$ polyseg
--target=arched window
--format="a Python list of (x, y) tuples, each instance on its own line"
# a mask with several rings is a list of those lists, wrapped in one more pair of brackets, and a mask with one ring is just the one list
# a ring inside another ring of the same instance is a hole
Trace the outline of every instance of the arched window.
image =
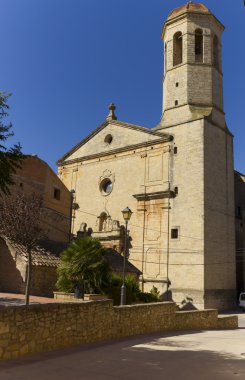
[(219, 68), (219, 43), (218, 38), (215, 34), (214, 36), (213, 41), (213, 65), (217, 68)]
[(105, 231), (106, 230), (107, 214), (104, 212), (102, 212), (99, 217), (99, 229), (100, 233), (101, 231)]
[(183, 51), (182, 44), (182, 34), (181, 32), (177, 32), (174, 34), (173, 41), (173, 66), (174, 66), (178, 65), (182, 63), (182, 55)]
[(203, 31), (200, 29), (196, 29), (195, 32), (195, 62), (203, 62)]

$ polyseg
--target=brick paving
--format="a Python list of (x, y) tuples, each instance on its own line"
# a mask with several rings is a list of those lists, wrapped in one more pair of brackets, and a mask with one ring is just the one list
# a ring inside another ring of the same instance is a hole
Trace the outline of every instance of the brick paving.
[[(11, 306), (17, 306), (24, 305), (25, 303), (25, 296), (24, 294), (4, 293), (0, 293), (0, 307)], [(30, 304), (38, 304), (53, 303), (57, 303), (66, 302), (68, 301), (56, 300), (58, 299), (44, 297), (34, 296), (30, 295)]]

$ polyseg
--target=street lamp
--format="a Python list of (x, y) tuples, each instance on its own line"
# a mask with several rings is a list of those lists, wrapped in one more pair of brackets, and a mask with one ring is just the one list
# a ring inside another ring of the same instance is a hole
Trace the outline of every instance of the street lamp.
[(76, 190), (72, 189), (70, 191), (70, 220), (69, 237), (69, 242), (71, 242), (72, 234), (72, 227), (73, 211), (73, 206), (75, 191)]
[(121, 306), (126, 304), (126, 295), (125, 276), (125, 272), (126, 260), (127, 242), (127, 226), (132, 214), (132, 212), (127, 206), (122, 212), (125, 223), (125, 235), (124, 248), (124, 252), (123, 271), (123, 283), (121, 287), (121, 293), (120, 304)]

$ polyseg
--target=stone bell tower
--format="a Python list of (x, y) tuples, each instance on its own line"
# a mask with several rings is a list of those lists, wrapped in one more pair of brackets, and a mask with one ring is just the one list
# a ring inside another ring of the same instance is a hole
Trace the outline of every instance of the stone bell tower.
[(162, 35), (164, 48), (163, 110), (161, 120), (156, 129), (171, 134), (174, 138), (170, 166), (170, 187), (178, 190), (176, 197), (171, 200), (169, 216), (170, 231), (178, 229), (178, 239), (170, 238), (169, 244), (168, 275), (174, 300), (180, 303), (191, 302), (199, 308), (219, 307), (221, 309), (232, 307), (236, 301), (235, 288), (234, 192), (233, 137), (226, 125), (223, 107), (223, 90), (221, 48), (221, 38), (224, 27), (205, 5), (190, 2), (171, 12), (164, 25)]
[(164, 25), (162, 33), (162, 38), (164, 42), (164, 69), (163, 92), (163, 110), (161, 122), (161, 126), (166, 127), (173, 124), (186, 122), (204, 116), (212, 115), (212, 119), (225, 129), (225, 123), (223, 109), (223, 89), (221, 51), (221, 37), (224, 27), (204, 4), (189, 3), (171, 12)]

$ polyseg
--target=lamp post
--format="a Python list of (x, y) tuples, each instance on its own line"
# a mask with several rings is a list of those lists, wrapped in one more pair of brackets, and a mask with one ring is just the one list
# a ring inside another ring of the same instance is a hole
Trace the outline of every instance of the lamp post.
[(73, 211), (73, 206), (74, 198), (75, 190), (73, 189), (71, 190), (70, 191), (70, 197), (71, 195), (70, 204), (70, 221), (69, 236), (69, 242), (71, 242), (72, 234), (72, 227)]
[(120, 304), (121, 306), (126, 304), (126, 295), (125, 276), (125, 272), (126, 260), (127, 242), (127, 226), (132, 214), (132, 212), (127, 206), (122, 212), (125, 223), (125, 232), (124, 251), (123, 270), (123, 283), (121, 287), (121, 291)]

